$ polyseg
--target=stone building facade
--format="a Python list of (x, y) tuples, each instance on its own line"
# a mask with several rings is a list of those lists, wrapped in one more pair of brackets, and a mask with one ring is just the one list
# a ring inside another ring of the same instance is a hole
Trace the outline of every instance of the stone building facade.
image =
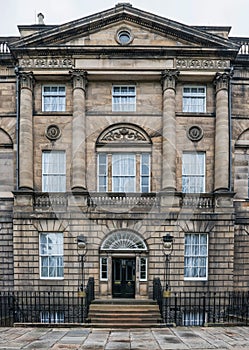
[[(187, 290), (209, 291), (224, 290), (247, 290), (249, 286), (249, 215), (248, 196), (249, 124), (249, 76), (248, 43), (246, 39), (229, 37), (230, 27), (195, 27), (177, 23), (122, 3), (111, 9), (62, 25), (45, 25), (40, 13), (38, 25), (19, 26), (20, 37), (1, 37), (0, 70), (0, 244), (1, 253), (0, 284), (2, 290), (79, 290), (91, 276), (95, 281), (95, 293), (98, 298), (132, 297), (147, 298), (152, 296), (153, 279), (159, 277), (166, 288), (176, 291)], [(165, 282), (167, 247), (162, 240), (172, 236), (173, 240), (168, 279)], [(80, 239), (87, 245), (83, 255), (79, 243)]]

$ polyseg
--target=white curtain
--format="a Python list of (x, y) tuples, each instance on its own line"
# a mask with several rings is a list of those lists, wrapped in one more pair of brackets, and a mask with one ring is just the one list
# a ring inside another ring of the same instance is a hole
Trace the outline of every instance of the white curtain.
[(66, 192), (66, 156), (64, 151), (52, 151), (50, 152), (43, 152), (42, 157), (42, 173), (43, 177), (42, 190), (44, 192)]
[(113, 187), (113, 192), (135, 192), (136, 190), (136, 162), (135, 155), (133, 154), (113, 154), (112, 159), (112, 165)]
[(185, 234), (185, 246), (184, 269), (184, 273), (185, 277), (202, 278), (206, 277), (207, 265), (207, 254), (208, 256), (207, 247), (207, 234)]

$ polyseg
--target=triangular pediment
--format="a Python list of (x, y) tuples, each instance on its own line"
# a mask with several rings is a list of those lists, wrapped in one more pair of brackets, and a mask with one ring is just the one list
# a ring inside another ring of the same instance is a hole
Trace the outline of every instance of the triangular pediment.
[(112, 25), (103, 28), (97, 32), (87, 33), (83, 33), (78, 37), (74, 37), (62, 44), (68, 46), (74, 45), (105, 46), (120, 46), (118, 39), (118, 33), (123, 30), (127, 30), (132, 36), (132, 41), (129, 46), (170, 46), (196, 46), (197, 44), (178, 38), (166, 33), (164, 34), (158, 32), (151, 29), (146, 28), (133, 23), (126, 20), (127, 21), (121, 21)]
[(129, 43), (129, 47), (149, 47), (192, 47), (215, 48), (237, 50), (237, 45), (226, 39), (191, 26), (186, 25), (134, 8), (126, 3), (124, 4), (119, 4), (114, 8), (89, 16), (58, 26), (48, 26), (48, 30), (45, 25), (43, 30), (20, 39), (11, 46), (12, 50), (31, 47), (41, 48), (58, 47), (62, 48), (94, 46), (100, 47), (120, 46), (120, 43), (116, 40), (116, 34), (120, 28), (128, 28), (133, 36), (133, 40)]

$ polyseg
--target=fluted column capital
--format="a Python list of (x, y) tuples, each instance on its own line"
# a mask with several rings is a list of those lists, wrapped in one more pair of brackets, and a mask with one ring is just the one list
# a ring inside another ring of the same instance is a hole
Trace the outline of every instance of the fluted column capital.
[(20, 85), (21, 89), (25, 89), (25, 88), (30, 90), (33, 91), (34, 84), (35, 80), (34, 79), (33, 72), (20, 72), (19, 75), (20, 81)]
[(232, 78), (232, 74), (229, 72), (222, 72), (224, 73), (217, 72), (216, 74), (213, 82), (216, 89), (216, 93), (221, 90), (228, 90), (229, 86), (230, 79)]
[(87, 77), (87, 71), (83, 70), (74, 70), (70, 72), (72, 78), (73, 88), (74, 89), (81, 89), (85, 91), (88, 82)]
[(178, 77), (180, 73), (178, 70), (164, 70), (163, 72), (162, 70), (162, 75), (161, 82), (163, 90), (164, 91), (168, 89), (172, 89), (175, 90), (176, 86), (176, 84)]

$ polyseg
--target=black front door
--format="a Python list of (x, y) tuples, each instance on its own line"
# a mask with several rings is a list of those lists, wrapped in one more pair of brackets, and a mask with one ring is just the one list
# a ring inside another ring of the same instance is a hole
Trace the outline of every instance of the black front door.
[(126, 259), (118, 258), (112, 258), (112, 294), (114, 298), (135, 298), (135, 258), (124, 258)]

